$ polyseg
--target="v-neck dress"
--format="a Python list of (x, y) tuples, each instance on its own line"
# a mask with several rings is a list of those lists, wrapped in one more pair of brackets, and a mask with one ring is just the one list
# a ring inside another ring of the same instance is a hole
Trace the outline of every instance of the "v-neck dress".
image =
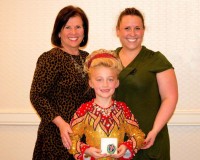
[[(128, 105), (138, 121), (139, 125), (143, 132), (147, 135), (150, 130), (152, 129), (154, 121), (160, 107), (161, 103), (161, 98), (159, 93), (158, 82), (157, 84), (156, 74), (163, 71), (173, 68), (172, 64), (168, 61), (164, 55), (159, 52), (155, 52), (146, 48), (145, 46), (142, 46), (142, 49), (135, 59), (126, 67), (122, 70), (119, 76), (120, 84), (116, 90), (115, 97), (116, 100), (125, 102)], [(168, 160), (170, 159), (170, 152), (169, 137), (168, 132), (167, 125), (165, 125), (156, 138), (154, 145), (148, 149), (144, 150), (140, 150), (136, 155), (134, 159), (135, 160)], [(119, 54), (121, 47), (116, 49), (116, 53)]]

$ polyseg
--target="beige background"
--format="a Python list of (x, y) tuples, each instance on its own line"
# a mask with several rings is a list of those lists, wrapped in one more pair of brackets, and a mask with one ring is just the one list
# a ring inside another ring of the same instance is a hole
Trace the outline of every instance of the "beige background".
[(199, 30), (200, 26), (200, 0), (101, 0), (7, 0), (1, 0), (0, 3), (0, 145), (0, 160), (26, 160), (31, 159), (37, 132), (38, 124), (40, 120), (30, 103), (29, 96), (30, 87), (37, 59), (41, 54), (51, 48), (50, 38), (55, 18), (60, 9), (69, 4), (80, 6), (86, 12), (90, 22), (89, 41), (88, 46), (83, 49), (90, 52), (99, 48), (114, 49), (120, 45), (119, 41), (115, 34), (115, 27), (118, 15), (123, 8), (134, 6), (143, 12), (145, 19), (146, 29), (144, 43), (145, 46), (153, 50), (159, 50), (171, 61), (175, 68), (179, 85), (180, 96), (176, 111), (169, 123), (169, 127), (171, 140), (172, 160), (185, 160), (190, 158), (196, 160), (200, 157), (199, 149), (200, 140), (199, 136), (200, 130), (200, 57), (200, 34)]

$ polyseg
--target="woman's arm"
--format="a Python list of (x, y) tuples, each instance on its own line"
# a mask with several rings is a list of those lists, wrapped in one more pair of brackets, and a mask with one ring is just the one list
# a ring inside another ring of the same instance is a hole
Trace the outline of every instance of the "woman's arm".
[(155, 139), (157, 135), (163, 127), (167, 124), (174, 112), (178, 99), (178, 87), (176, 78), (175, 73), (173, 69), (170, 69), (156, 74), (159, 90), (161, 96), (161, 100), (162, 102), (159, 110), (155, 119), (154, 124), (152, 129), (148, 134), (146, 139), (145, 140), (145, 147), (142, 148), (145, 149), (146, 149), (150, 147), (154, 144)]
[(54, 84), (56, 79), (57, 74), (58, 75), (56, 58), (47, 52), (45, 53), (43, 53), (38, 59), (31, 87), (30, 94), (30, 100), (33, 106), (41, 118), (43, 122), (45, 125), (51, 122), (56, 117), (60, 115), (55, 111), (54, 107), (56, 106), (51, 106), (49, 98), (50, 98), (50, 93), (51, 88)]

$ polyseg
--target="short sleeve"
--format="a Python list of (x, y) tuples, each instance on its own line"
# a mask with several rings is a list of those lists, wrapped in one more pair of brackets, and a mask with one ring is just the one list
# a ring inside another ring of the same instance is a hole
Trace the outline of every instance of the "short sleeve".
[(164, 71), (168, 69), (172, 69), (174, 68), (170, 62), (168, 60), (162, 53), (158, 52), (154, 52), (154, 55), (151, 57), (153, 58), (151, 62), (150, 69), (150, 71), (156, 73)]

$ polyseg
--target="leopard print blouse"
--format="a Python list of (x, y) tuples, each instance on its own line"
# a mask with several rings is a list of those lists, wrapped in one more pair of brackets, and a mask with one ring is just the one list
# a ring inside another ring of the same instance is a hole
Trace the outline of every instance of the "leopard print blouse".
[(32, 83), (30, 94), (30, 99), (33, 106), (37, 112), (41, 119), (40, 125), (39, 126), (37, 139), (33, 155), (33, 160), (69, 160), (74, 158), (68, 154), (67, 149), (63, 145), (61, 140), (60, 133), (58, 127), (51, 121), (57, 116), (61, 116), (65, 121), (69, 123), (74, 113), (81, 104), (85, 102), (90, 101), (94, 97), (94, 93), (92, 90), (88, 90), (88, 77), (86, 76), (82, 79), (82, 74), (78, 71), (74, 64), (71, 57), (80, 65), (82, 65), (81, 59), (85, 60), (85, 59), (88, 54), (87, 52), (80, 50), (80, 56), (70, 55), (58, 48), (54, 48), (49, 51), (42, 54), (38, 59)]

